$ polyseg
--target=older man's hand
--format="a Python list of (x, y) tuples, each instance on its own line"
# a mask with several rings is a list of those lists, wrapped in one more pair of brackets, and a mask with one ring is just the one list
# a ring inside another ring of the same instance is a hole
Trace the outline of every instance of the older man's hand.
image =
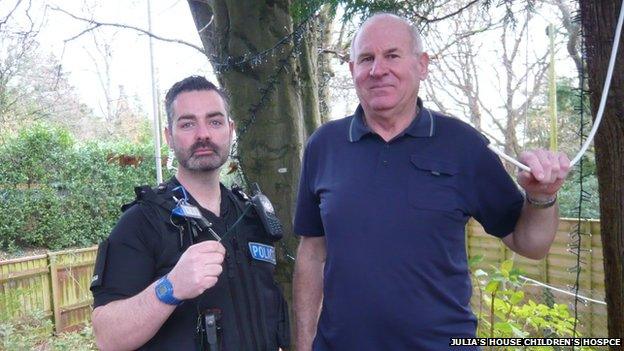
[(520, 171), (518, 175), (518, 182), (532, 200), (542, 201), (553, 198), (561, 187), (570, 170), (570, 160), (563, 152), (553, 152), (548, 150), (539, 149), (523, 152), (520, 156), (520, 161), (530, 168), (532, 172)]

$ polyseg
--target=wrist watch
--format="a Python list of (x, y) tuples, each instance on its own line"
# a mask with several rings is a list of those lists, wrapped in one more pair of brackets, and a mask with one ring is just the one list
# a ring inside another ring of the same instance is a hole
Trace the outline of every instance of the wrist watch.
[(530, 205), (535, 208), (540, 209), (545, 209), (553, 206), (557, 200), (557, 195), (553, 196), (551, 199), (543, 200), (544, 201), (540, 200), (531, 199), (531, 198), (527, 193), (526, 195), (526, 199), (529, 205)]
[(170, 280), (165, 275), (156, 282), (155, 288), (155, 292), (158, 299), (162, 302), (169, 305), (174, 305), (176, 306), (182, 303), (183, 301), (178, 299), (174, 297), (173, 292), (173, 286)]

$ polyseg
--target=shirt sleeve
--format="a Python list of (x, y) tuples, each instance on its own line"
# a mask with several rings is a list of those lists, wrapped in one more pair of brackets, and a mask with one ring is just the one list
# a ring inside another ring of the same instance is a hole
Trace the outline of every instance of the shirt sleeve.
[(520, 216), (524, 200), (524, 196), (516, 184), (504, 168), (499, 157), (485, 146), (477, 158), (474, 171), (472, 187), (474, 191), (473, 198), (475, 201), (473, 217), (482, 225), (487, 233), (502, 238), (512, 233)]
[[(113, 301), (131, 297), (139, 293), (153, 282), (156, 267), (153, 252), (154, 241), (156, 230), (149, 222), (142, 211), (140, 205), (135, 205), (126, 211), (112, 231), (108, 239), (103, 242), (99, 248), (91, 290), (94, 297), (94, 307), (103, 306)], [(147, 241), (151, 238), (152, 242)]]
[(294, 232), (299, 235), (304, 236), (323, 236), (324, 232), (323, 225), (320, 213), (320, 198), (314, 190), (314, 177), (312, 172), (315, 168), (313, 152), (312, 142), (309, 142), (304, 153), (301, 170), (294, 222)]

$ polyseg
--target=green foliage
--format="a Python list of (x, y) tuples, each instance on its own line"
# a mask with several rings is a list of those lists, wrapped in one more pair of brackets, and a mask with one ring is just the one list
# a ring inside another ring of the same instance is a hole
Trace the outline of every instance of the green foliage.
[(52, 335), (52, 322), (41, 312), (33, 312), (8, 321), (0, 321), (0, 349), (7, 351), (40, 350), (63, 351), (69, 350), (78, 351), (84, 351), (97, 350), (94, 340), (91, 326), (86, 326), (81, 330), (77, 332), (69, 332), (56, 335)]
[(90, 143), (77, 145), (66, 130), (44, 125), (35, 125), (6, 140), (0, 147), (0, 248), (12, 251), (25, 246), (35, 246), (53, 249), (94, 244), (107, 236), (120, 214), (120, 205), (132, 200), (134, 196), (133, 188), (138, 185), (154, 183), (155, 175), (150, 144), (110, 143)]
[(91, 326), (85, 326), (82, 330), (75, 332), (61, 333), (52, 339), (49, 344), (50, 350), (59, 351), (71, 350), (74, 351), (92, 351), (98, 350), (94, 340), (93, 330)]
[[(550, 307), (526, 298), (523, 288), (525, 282), (520, 278), (521, 272), (513, 266), (513, 261), (505, 260), (499, 267), (495, 267), (489, 272), (479, 269), (474, 270), (472, 275), (473, 283), (477, 290), (478, 306), (476, 310), (478, 321), (477, 337), (501, 337), (505, 338), (532, 337), (548, 338), (557, 337), (573, 337), (574, 318), (565, 304), (554, 304)], [(471, 259), (469, 263), (472, 267), (483, 258), (479, 256)], [(509, 347), (505, 350), (524, 350), (524, 347)], [(554, 350), (553, 347), (539, 347), (539, 350)], [(581, 350), (592, 350), (586, 347)]]
[(43, 311), (36, 311), (13, 313), (16, 309), (14, 307), (19, 306), (21, 298), (26, 292), (20, 289), (11, 291), (9, 294), (0, 294), (0, 306), (3, 307), (0, 311), (0, 350), (9, 351), (36, 350), (45, 350), (60, 351), (71, 350), (80, 351), (97, 350), (94, 340), (91, 326), (85, 326), (81, 331), (70, 333), (63, 333), (53, 336), (53, 325), (51, 320), (47, 317)]
[(42, 311), (38, 311), (21, 315), (8, 320), (0, 320), (0, 349), (8, 351), (12, 351), (31, 350), (35, 349), (39, 346), (51, 335), (52, 329), (52, 323), (48, 317), (47, 319)]

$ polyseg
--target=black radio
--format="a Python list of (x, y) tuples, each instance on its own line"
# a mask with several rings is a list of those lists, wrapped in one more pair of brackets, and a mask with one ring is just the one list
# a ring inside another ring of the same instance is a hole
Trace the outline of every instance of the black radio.
[(283, 227), (276, 215), (273, 207), (268, 197), (263, 194), (262, 193), (257, 183), (251, 184), (252, 196), (250, 200), (256, 210), (267, 233), (269, 234), (270, 238), (276, 241), (281, 239), (283, 236)]

